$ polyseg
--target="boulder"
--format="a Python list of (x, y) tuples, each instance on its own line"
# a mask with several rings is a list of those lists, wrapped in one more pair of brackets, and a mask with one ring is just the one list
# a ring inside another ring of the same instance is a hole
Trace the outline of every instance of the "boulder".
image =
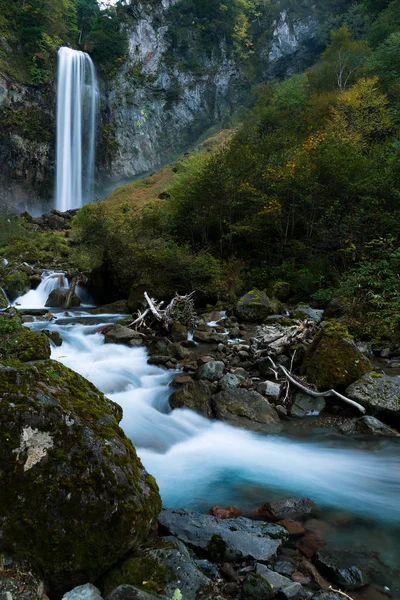
[(342, 317), (351, 312), (351, 305), (347, 302), (338, 298), (333, 298), (326, 307), (323, 313), (323, 319), (334, 319)]
[(326, 405), (326, 402), (324, 398), (319, 398), (313, 397), (301, 392), (297, 392), (294, 397), (294, 400), (291, 409), (291, 415), (295, 417), (299, 417), (316, 416), (320, 414), (324, 409)]
[(92, 584), (88, 583), (74, 588), (63, 596), (62, 600), (102, 600), (102, 598), (99, 589)]
[(112, 326), (112, 328), (107, 331), (105, 335), (105, 343), (125, 344), (129, 344), (132, 340), (137, 339), (141, 340), (143, 337), (140, 333), (125, 326), (118, 324)]
[(345, 327), (336, 323), (327, 323), (318, 334), (306, 352), (302, 368), (302, 372), (306, 375), (308, 381), (313, 384), (321, 391), (347, 386), (357, 380), (365, 374), (371, 371), (371, 366), (369, 361), (358, 349)]
[(357, 419), (350, 420), (338, 425), (338, 428), (341, 433), (345, 435), (350, 435), (359, 434), (390, 437), (398, 437), (399, 433), (383, 423), (375, 417), (365, 415)]
[(221, 519), (234, 518), (241, 516), (241, 511), (237, 508), (233, 506), (226, 507), (222, 507), (218, 505), (214, 505), (207, 513), (211, 515), (217, 517)]
[(142, 543), (156, 520), (161, 504), (156, 483), (145, 471), (132, 445), (118, 425), (123, 413), (120, 407), (107, 399), (91, 383), (56, 361), (46, 360), (6, 367), (0, 371), (0, 474), (7, 485), (3, 486), (0, 496), (0, 551), (13, 553), (26, 560), (43, 575), (51, 593), (57, 596), (74, 586), (93, 581), (128, 551)]
[(175, 342), (180, 342), (188, 339), (188, 331), (187, 327), (182, 324), (178, 321), (174, 321), (171, 325), (170, 330), (170, 335), (171, 339)]
[(164, 509), (159, 516), (159, 525), (171, 534), (179, 538), (183, 543), (196, 550), (208, 553), (211, 559), (215, 561), (234, 561), (249, 558), (266, 561), (276, 554), (277, 549), (281, 546), (282, 542), (288, 540), (288, 532), (280, 526), (267, 523), (256, 522), (243, 517), (228, 519), (220, 519), (216, 517), (182, 509)]
[(219, 384), (222, 390), (228, 390), (238, 388), (242, 379), (236, 375), (231, 373), (227, 373), (219, 380)]
[(305, 304), (300, 304), (294, 309), (293, 314), (294, 318), (298, 320), (309, 320), (317, 322), (317, 323), (321, 321), (323, 313), (323, 310), (315, 309)]
[[(115, 589), (122, 585), (139, 586), (147, 592), (161, 592), (162, 598), (166, 600), (172, 598), (174, 591), (178, 588), (185, 600), (205, 600), (211, 596), (202, 595), (202, 590), (206, 588), (212, 590), (213, 586), (212, 582), (199, 568), (185, 545), (175, 538), (168, 537), (161, 540), (157, 540), (142, 547), (139, 554), (127, 558), (120, 564), (111, 570), (104, 578), (103, 586), (105, 595), (112, 593)], [(133, 596), (126, 596), (130, 600)]]
[(272, 433), (279, 432), (281, 428), (279, 417), (275, 410), (263, 396), (257, 392), (240, 388), (230, 390), (222, 391), (213, 396), (212, 400), (212, 404), (216, 418), (227, 422), (232, 425), (244, 428), (253, 431), (263, 433)]
[(28, 275), (23, 271), (19, 271), (12, 273), (8, 274), (3, 280), (3, 285), (4, 291), (8, 299), (12, 302), (22, 295), (28, 292), (31, 288), (31, 284)]
[(277, 402), (281, 394), (282, 390), (282, 386), (278, 383), (270, 381), (266, 381), (264, 382), (260, 382), (257, 387), (257, 392), (273, 399), (273, 401)]
[(262, 322), (269, 316), (279, 312), (279, 302), (276, 300), (270, 300), (266, 294), (259, 290), (252, 290), (243, 296), (237, 303), (235, 307), (235, 313), (236, 317), (245, 321), (258, 322)]
[[(70, 293), (70, 289), (60, 288), (56, 288), (50, 293), (44, 307), (60, 308), (64, 308)], [(71, 300), (70, 307), (80, 307), (81, 301), (77, 294), (73, 293)]]
[(206, 380), (212, 382), (219, 381), (222, 377), (224, 372), (225, 366), (222, 361), (218, 361), (212, 360), (200, 366), (197, 370), (195, 374), (195, 378), (199, 380)]
[(111, 303), (95, 308), (92, 312), (92, 314), (126, 314), (129, 312), (127, 302), (126, 300), (118, 300), (118, 301)]
[(269, 600), (273, 598), (275, 594), (273, 589), (269, 583), (262, 577), (254, 573), (248, 573), (245, 578), (243, 582), (240, 600)]
[[(59, 332), (57, 331), (43, 330), (43, 332), (50, 340), (56, 347), (60, 347), (62, 344), (62, 338)], [(48, 358), (50, 357), (45, 357)]]
[(115, 589), (107, 596), (106, 600), (155, 600), (159, 597), (148, 593), (140, 589), (130, 585), (125, 584), (119, 586)]
[(183, 408), (188, 408), (198, 413), (207, 418), (212, 418), (213, 415), (210, 403), (211, 397), (212, 394), (208, 385), (205, 381), (194, 381), (192, 380), (182, 386), (184, 387), (173, 392), (169, 398), (169, 402), (172, 409)]
[(345, 392), (348, 397), (358, 402), (365, 407), (370, 414), (374, 415), (381, 415), (384, 417), (390, 418), (397, 423), (400, 419), (400, 377), (396, 376), (392, 377), (385, 374), (369, 373), (348, 387)]
[(193, 335), (193, 340), (196, 342), (205, 343), (216, 344), (223, 343), (221, 344), (227, 343), (229, 337), (228, 334), (209, 331), (196, 330)]
[(269, 502), (261, 506), (256, 513), (258, 517), (270, 521), (277, 521), (285, 519), (290, 519), (294, 520), (303, 519), (315, 515), (318, 511), (317, 505), (308, 498), (302, 498), (293, 497), (289, 498), (286, 498), (272, 502)]
[(302, 590), (302, 587), (300, 583), (295, 583), (290, 579), (272, 570), (265, 565), (257, 562), (256, 567), (256, 573), (267, 581), (273, 589), (275, 593), (280, 592), (285, 597), (289, 597), (293, 598), (299, 595)]
[(368, 556), (351, 552), (340, 550), (340, 551), (324, 549), (317, 552), (316, 559), (316, 566), (328, 579), (340, 587), (346, 590), (356, 590), (366, 585), (371, 582), (371, 567)]

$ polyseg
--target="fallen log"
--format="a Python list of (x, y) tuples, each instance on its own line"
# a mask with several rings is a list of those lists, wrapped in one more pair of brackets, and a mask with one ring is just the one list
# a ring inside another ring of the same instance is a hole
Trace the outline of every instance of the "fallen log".
[(302, 383), (297, 380), (283, 365), (276, 365), (269, 355), (269, 359), (275, 370), (280, 369), (289, 382), (305, 393), (313, 397), (323, 397), (334, 396), (340, 399), (346, 403), (358, 409), (361, 413), (365, 414), (366, 410), (363, 406), (347, 397), (341, 394), (333, 389), (323, 392), (319, 392), (307, 387)]

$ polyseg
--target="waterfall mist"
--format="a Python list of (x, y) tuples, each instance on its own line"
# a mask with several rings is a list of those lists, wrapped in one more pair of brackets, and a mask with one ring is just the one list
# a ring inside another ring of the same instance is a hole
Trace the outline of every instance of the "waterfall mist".
[(56, 198), (55, 205), (58, 210), (63, 211), (81, 207), (84, 202), (94, 200), (94, 173), (97, 100), (97, 81), (94, 66), (88, 54), (65, 47), (61, 47), (58, 52), (57, 109), (56, 185)]

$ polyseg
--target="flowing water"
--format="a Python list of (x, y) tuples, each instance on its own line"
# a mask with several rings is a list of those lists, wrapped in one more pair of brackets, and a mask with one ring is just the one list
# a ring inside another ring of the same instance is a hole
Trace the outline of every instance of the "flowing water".
[(97, 82), (94, 66), (88, 54), (65, 47), (61, 47), (58, 52), (57, 107), (57, 137), (56, 160), (56, 200), (55, 205), (58, 210), (63, 211), (81, 207), (83, 203), (93, 200), (96, 119), (97, 105)]
[[(121, 425), (134, 444), (147, 470), (156, 477), (165, 506), (206, 510), (214, 504), (234, 504), (248, 511), (271, 499), (294, 495), (308, 496), (322, 507), (325, 520), (324, 534), (335, 547), (372, 550), (377, 553), (385, 575), (382, 581), (394, 591), (393, 597), (400, 597), (400, 550), (398, 542), (400, 530), (400, 442), (396, 439), (380, 440), (376, 438), (352, 440), (328, 432), (314, 437), (311, 431), (307, 441), (294, 435), (258, 435), (218, 422), (212, 422), (186, 409), (170, 410), (168, 399), (171, 389), (167, 386), (175, 373), (148, 364), (145, 349), (118, 345), (106, 345), (102, 334), (98, 332), (99, 326), (114, 322), (121, 317), (109, 315), (94, 316), (79, 311), (71, 318), (60, 312), (52, 323), (37, 321), (28, 325), (38, 330), (47, 329), (59, 331), (64, 343), (52, 349), (52, 356), (91, 381), (110, 398), (122, 406), (124, 415)], [(27, 296), (21, 301), (26, 306)]]

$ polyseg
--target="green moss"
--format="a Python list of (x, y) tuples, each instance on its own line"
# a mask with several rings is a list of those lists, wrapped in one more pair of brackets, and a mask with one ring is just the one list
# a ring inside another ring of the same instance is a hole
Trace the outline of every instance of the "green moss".
[(227, 547), (227, 543), (218, 535), (214, 534), (209, 541), (207, 546), (207, 550), (209, 554), (212, 561), (218, 562), (223, 561), (224, 557), (226, 554)]
[(21, 271), (16, 273), (12, 273), (6, 276), (3, 281), (3, 287), (7, 295), (11, 301), (15, 300), (19, 296), (25, 293), (30, 289), (31, 285), (28, 276), (25, 272)]
[(348, 386), (365, 374), (371, 371), (371, 366), (369, 361), (357, 348), (347, 330), (343, 325), (334, 322), (326, 324), (316, 337), (306, 353), (301, 371), (306, 374), (308, 381), (313, 384), (320, 390), (325, 390)]
[(129, 557), (106, 574), (99, 583), (105, 597), (114, 589), (120, 585), (127, 584), (152, 592), (158, 591), (164, 589), (167, 585), (176, 581), (177, 577), (172, 568), (168, 565), (163, 563), (163, 559), (168, 557), (168, 551), (176, 547), (173, 543), (160, 540), (153, 543), (149, 543), (142, 547), (139, 556), (133, 556)]
[(13, 359), (25, 362), (39, 360), (49, 359), (51, 351), (48, 337), (43, 333), (32, 331), (24, 327), (23, 329), (9, 333), (0, 337), (0, 359)]

